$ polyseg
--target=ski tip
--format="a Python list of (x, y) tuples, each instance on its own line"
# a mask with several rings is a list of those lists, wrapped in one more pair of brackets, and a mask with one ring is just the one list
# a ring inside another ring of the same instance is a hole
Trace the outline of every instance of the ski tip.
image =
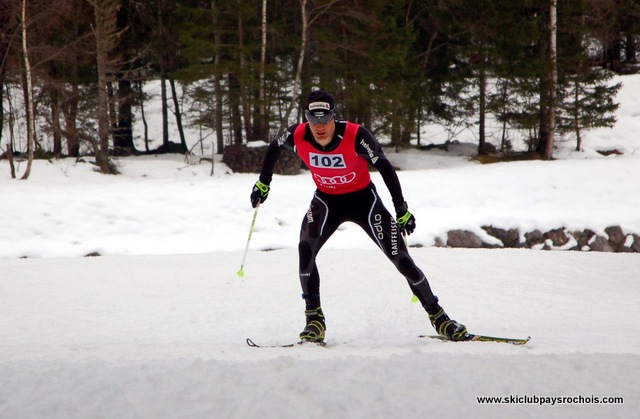
[(258, 348), (289, 348), (294, 346), (295, 344), (294, 343), (288, 344), (279, 344), (265, 345), (261, 345), (254, 343), (250, 338), (246, 338), (246, 342), (249, 347)]

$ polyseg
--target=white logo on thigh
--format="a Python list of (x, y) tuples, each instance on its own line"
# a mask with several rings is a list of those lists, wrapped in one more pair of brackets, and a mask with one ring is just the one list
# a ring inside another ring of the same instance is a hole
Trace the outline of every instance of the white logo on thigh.
[(317, 174), (314, 174), (315, 179), (324, 185), (330, 185), (347, 184), (353, 181), (356, 176), (355, 172), (352, 172), (346, 175), (330, 177), (321, 176)]

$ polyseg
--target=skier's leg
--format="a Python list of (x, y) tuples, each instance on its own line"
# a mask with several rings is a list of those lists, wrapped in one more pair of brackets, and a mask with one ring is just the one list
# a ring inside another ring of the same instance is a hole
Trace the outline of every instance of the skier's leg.
[(321, 307), (319, 274), (316, 263), (316, 256), (326, 241), (335, 231), (340, 223), (332, 214), (326, 202), (319, 197), (315, 195), (302, 222), (299, 246), (299, 276), (305, 304), (306, 327), (300, 335), (301, 339), (322, 342), (326, 328), (324, 315)]
[(395, 219), (383, 205), (375, 189), (372, 189), (370, 205), (368, 206), (366, 218), (360, 218), (357, 222), (372, 239), (406, 279), (411, 289), (425, 308), (430, 305), (437, 303), (437, 299), (434, 295), (431, 289), (428, 281), (425, 275), (417, 265), (409, 254), (405, 243), (396, 224)]
[(319, 307), (320, 303), (319, 280), (319, 273), (316, 264), (316, 256), (326, 241), (335, 231), (339, 225), (330, 214), (329, 207), (326, 202), (316, 195), (314, 195), (309, 208), (303, 220), (300, 233), (300, 239), (298, 247), (299, 255), (299, 275), (304, 299), (306, 300), (308, 307), (310, 303), (313, 308)]
[(426, 276), (417, 266), (409, 254), (405, 243), (396, 224), (395, 219), (384, 206), (378, 196), (376, 190), (371, 190), (373, 196), (366, 221), (360, 219), (356, 221), (378, 245), (384, 253), (406, 279), (412, 291), (427, 312), (431, 323), (438, 333), (453, 340), (462, 339), (468, 334), (465, 326), (451, 320), (439, 304), (437, 297), (433, 294)]

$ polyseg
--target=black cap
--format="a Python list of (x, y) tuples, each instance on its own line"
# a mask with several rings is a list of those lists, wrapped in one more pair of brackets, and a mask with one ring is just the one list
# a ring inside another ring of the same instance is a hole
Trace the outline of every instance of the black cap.
[(334, 97), (324, 90), (319, 89), (313, 91), (308, 95), (305, 110), (305, 115), (309, 121), (314, 124), (322, 123), (325, 124), (329, 122), (333, 117), (335, 113)]

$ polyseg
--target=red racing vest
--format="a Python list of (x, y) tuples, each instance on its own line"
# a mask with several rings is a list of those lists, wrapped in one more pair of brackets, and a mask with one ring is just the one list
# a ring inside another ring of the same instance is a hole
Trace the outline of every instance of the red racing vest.
[(371, 181), (367, 161), (356, 153), (355, 146), (356, 136), (359, 125), (348, 121), (345, 132), (339, 146), (333, 150), (327, 152), (318, 150), (309, 142), (304, 140), (305, 131), (308, 123), (301, 123), (294, 132), (294, 142), (297, 153), (310, 170), (318, 189), (323, 192), (330, 194), (341, 194), (359, 191), (369, 185)]

